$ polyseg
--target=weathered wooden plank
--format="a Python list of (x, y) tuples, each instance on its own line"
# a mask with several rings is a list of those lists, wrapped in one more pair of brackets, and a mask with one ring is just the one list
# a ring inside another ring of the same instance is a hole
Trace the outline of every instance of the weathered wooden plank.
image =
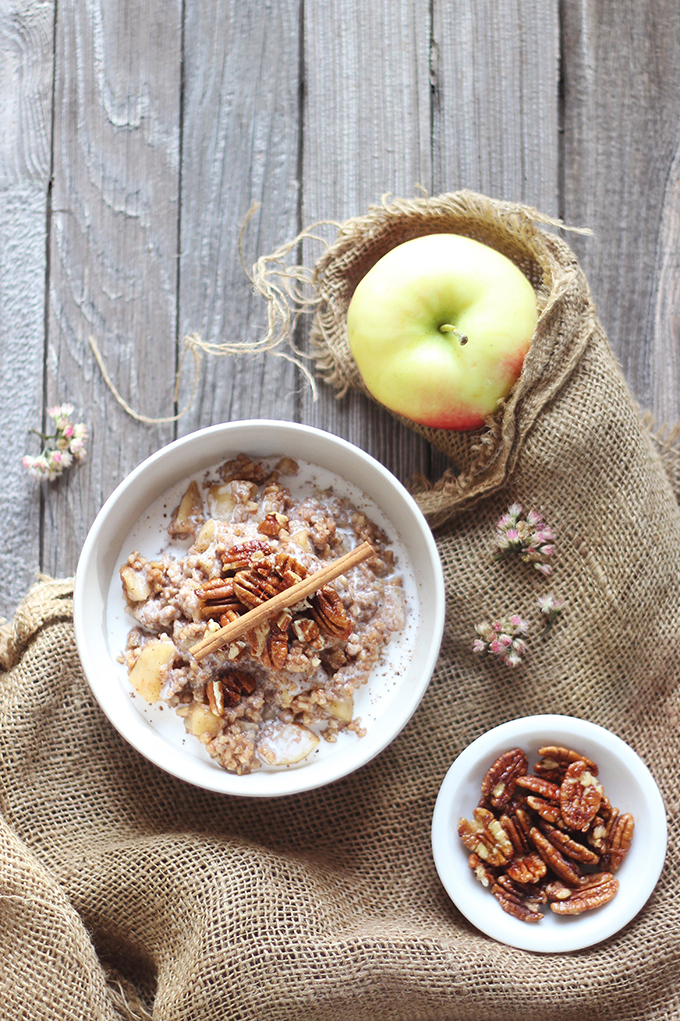
[[(430, 78), (430, 25), (429, 0), (379, 0), (358, 6), (351, 0), (335, 0), (327, 4), (305, 4), (304, 45), (303, 224), (323, 219), (341, 220), (361, 214), (386, 193), (402, 197), (414, 196), (418, 185), (431, 188)], [(403, 480), (422, 468), (428, 456), (426, 444), (361, 395), (351, 393), (338, 402), (325, 386), (317, 403), (313, 403), (308, 387), (303, 388), (303, 413), (305, 420), (347, 438), (380, 459)], [(320, 253), (318, 246), (306, 243), (303, 248), (305, 264), (313, 263)]]
[(558, 128), (558, 99), (560, 46), (558, 0), (479, 0), (474, 4), (441, 2), (434, 3), (433, 112), (434, 193), (469, 188), (503, 200), (524, 202), (552, 216), (558, 215), (559, 159)]
[(29, 4), (18, 0), (0, 5), (0, 259), (0, 392), (6, 442), (0, 446), (0, 473), (3, 483), (0, 493), (0, 577), (0, 615), (9, 616), (38, 573), (40, 552), (40, 486), (21, 469), (22, 453), (39, 453), (40, 443), (28, 434), (31, 428), (42, 429), (47, 196), (50, 170), (50, 154), (54, 11), (52, 1)]
[(675, 302), (678, 232), (678, 155), (680, 143), (680, 7), (672, 0), (615, 3), (610, 0), (572, 0), (564, 6), (564, 214), (566, 221), (592, 227), (596, 237), (572, 241), (590, 282), (603, 324), (632, 389), (643, 407), (651, 409), (659, 424), (680, 419), (677, 311)]
[[(266, 306), (253, 292), (239, 255), (239, 231), (253, 202), (261, 204), (242, 235), (243, 258), (247, 267), (298, 233), (299, 64), (299, 0), (250, 4), (224, 0), (209, 4), (188, 0), (185, 18), (181, 233), (180, 336), (197, 332), (209, 344), (258, 341), (266, 331)], [(294, 365), (276, 356), (208, 356), (204, 361), (199, 388), (189, 413), (179, 421), (180, 434), (214, 422), (253, 417), (296, 419), (299, 383)], [(182, 408), (192, 393), (194, 367), (188, 364), (183, 375)]]
[(87, 337), (95, 335), (112, 378), (127, 402), (150, 417), (172, 416), (175, 363), (180, 114), (181, 2), (174, 0), (153, 9), (138, 0), (63, 0), (57, 21), (53, 204), (50, 243), (50, 288), (47, 367), (49, 401), (70, 400), (92, 428), (91, 455), (82, 467), (60, 481), (45, 504), (44, 567), (52, 574), (72, 573), (87, 530), (103, 500), (136, 463), (173, 436), (173, 425), (147, 426), (133, 420), (116, 403), (92, 357)]

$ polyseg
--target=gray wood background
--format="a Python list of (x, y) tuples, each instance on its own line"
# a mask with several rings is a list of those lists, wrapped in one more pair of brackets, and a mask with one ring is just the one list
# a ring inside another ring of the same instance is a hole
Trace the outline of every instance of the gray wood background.
[[(264, 0), (0, 0), (0, 386), (3, 432), (0, 454), (0, 613), (9, 616), (40, 570), (58, 576), (73, 574), (84, 537), (103, 500), (139, 461), (175, 436), (215, 422), (251, 417), (301, 420), (338, 432), (372, 452), (401, 477), (436, 469), (422, 443), (357, 394), (339, 403), (325, 391), (316, 403), (297, 369), (276, 356), (206, 359), (191, 411), (176, 424), (143, 425), (124, 413), (103, 380), (87, 341), (95, 335), (113, 380), (131, 406), (157, 418), (174, 414), (174, 377), (184, 334), (198, 332), (205, 341), (258, 339), (265, 325), (263, 302), (252, 294), (238, 254), (238, 230), (253, 202), (261, 203), (243, 238), (248, 265), (317, 219), (356, 216), (387, 192), (400, 197), (470, 188), (532, 205), (594, 231), (592, 238), (573, 238), (609, 337), (634, 394), (660, 425), (679, 420), (680, 174), (680, 7), (675, 0)], [(69, 400), (92, 431), (88, 461), (53, 484), (37, 483), (20, 466), (22, 453), (39, 451), (28, 429), (40, 427), (47, 406)], [(184, 373), (180, 407), (190, 385)]]

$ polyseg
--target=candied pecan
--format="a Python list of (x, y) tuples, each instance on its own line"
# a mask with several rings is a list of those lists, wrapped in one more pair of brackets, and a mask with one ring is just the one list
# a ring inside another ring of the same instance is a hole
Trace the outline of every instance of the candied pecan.
[(281, 531), (287, 528), (289, 520), (287, 516), (278, 512), (274, 512), (266, 515), (258, 526), (258, 531), (271, 537), (278, 536)]
[(239, 454), (235, 458), (224, 463), (219, 470), (219, 474), (225, 482), (236, 480), (244, 480), (261, 484), (267, 477), (267, 473), (262, 464), (251, 460), (247, 455)]
[(634, 829), (634, 820), (632, 814), (628, 813), (617, 816), (613, 823), (608, 841), (608, 846), (602, 857), (602, 865), (612, 872), (618, 870), (623, 862), (630, 848)]
[(545, 904), (549, 901), (541, 883), (529, 884), (519, 882), (509, 877), (506, 872), (500, 872), (496, 880), (497, 885), (508, 891), (524, 898), (525, 902), (534, 910), (538, 910), (539, 904)]
[(517, 778), (526, 774), (528, 767), (528, 759), (521, 748), (514, 748), (500, 755), (487, 771), (482, 781), (481, 790), (483, 800), (489, 801), (494, 808), (502, 808), (509, 802), (515, 789)]
[(494, 866), (503, 865), (512, 857), (513, 851), (512, 844), (502, 825), (489, 810), (477, 806), (473, 811), (473, 820), (460, 819), (458, 825), (458, 833), (466, 847), (490, 865)]
[(265, 667), (270, 667), (277, 670), (282, 669), (288, 657), (288, 641), (286, 633), (274, 625), (270, 627), (265, 644), (260, 656), (261, 661)]
[(541, 797), (557, 802), (559, 799), (560, 787), (542, 778), (531, 775), (525, 775), (517, 778), (516, 782), (517, 786)]
[(579, 881), (581, 874), (576, 865), (563, 856), (559, 849), (535, 826), (531, 831), (531, 837), (536, 849), (545, 862), (559, 878), (572, 885), (576, 885)]
[(571, 829), (584, 832), (588, 829), (600, 806), (603, 791), (602, 787), (593, 774), (584, 760), (577, 760), (569, 765), (559, 790), (559, 799), (562, 816), (565, 822)]
[(322, 586), (312, 598), (310, 605), (310, 612), (320, 629), (333, 638), (345, 641), (349, 638), (352, 630), (352, 624), (344, 608), (340, 595), (331, 586)]
[(532, 884), (536, 883), (546, 875), (547, 867), (545, 862), (539, 854), (533, 853), (518, 857), (514, 857), (505, 869), (506, 875), (517, 882), (525, 884)]
[(586, 864), (597, 864), (600, 856), (584, 845), (570, 837), (566, 832), (548, 824), (544, 821), (540, 821), (538, 825), (540, 829), (555, 847), (568, 857), (576, 861)]
[(215, 716), (222, 717), (225, 713), (224, 689), (220, 680), (210, 680), (206, 686), (206, 695), (210, 709)]
[(499, 819), (512, 844), (515, 855), (521, 855), (525, 854), (529, 851), (528, 834), (528, 830), (525, 832), (524, 828), (515, 815), (502, 814)]
[(233, 579), (229, 578), (216, 578), (206, 581), (195, 589), (196, 596), (202, 601), (214, 600), (221, 601), (233, 599), (234, 593), (234, 588)]
[(234, 577), (234, 592), (237, 598), (248, 608), (253, 608), (267, 601), (289, 587), (280, 577), (271, 570), (261, 573), (250, 568), (238, 571)]
[(219, 623), (221, 627), (224, 627), (240, 616), (239, 610), (234, 607), (228, 606), (219, 617)]
[(307, 576), (308, 572), (305, 566), (295, 557), (291, 553), (284, 551), (276, 552), (274, 559), (274, 566), (277, 573), (291, 585), (298, 582)]
[[(594, 775), (598, 775), (598, 765), (581, 753), (571, 749), (561, 746), (545, 746), (538, 749), (538, 754), (544, 759), (548, 758), (565, 771), (571, 763), (578, 761), (585, 762), (590, 772)], [(535, 766), (533, 771), (538, 772)]]
[(490, 888), (496, 880), (496, 875), (493, 869), (476, 854), (472, 853), (468, 859), (468, 864), (476, 879), (485, 887)]
[(316, 622), (306, 617), (300, 617), (292, 621), (292, 629), (297, 639), (303, 644), (307, 644), (316, 649), (323, 648), (324, 643), (320, 633), (319, 628)]
[(274, 552), (273, 547), (264, 540), (250, 539), (241, 543), (233, 545), (220, 555), (223, 572), (242, 570), (249, 567), (255, 555), (268, 556)]
[(543, 888), (546, 895), (549, 901), (560, 901), (568, 899), (575, 888), (566, 884), (561, 880), (556, 879), (547, 883)]
[(248, 641), (250, 653), (253, 658), (259, 658), (264, 650), (269, 632), (269, 623), (266, 621), (253, 628), (249, 629), (246, 633), (246, 637)]
[(543, 917), (541, 912), (533, 909), (526, 904), (524, 898), (504, 889), (496, 883), (491, 887), (491, 891), (504, 911), (509, 914), (522, 921), (531, 923), (540, 921)]
[(611, 831), (619, 814), (618, 808), (610, 808), (607, 818), (599, 813), (593, 819), (587, 833), (587, 839), (590, 846), (600, 853), (605, 853), (609, 846), (609, 840)]
[(551, 900), (550, 907), (553, 912), (563, 915), (575, 915), (597, 908), (613, 899), (618, 890), (619, 882), (610, 873), (600, 873), (601, 879), (596, 883), (591, 883), (572, 891), (567, 899)]
[(244, 671), (240, 670), (231, 670), (221, 676), (219, 682), (222, 689), (222, 696), (225, 707), (232, 708), (237, 705), (243, 696), (248, 696), (254, 692), (256, 685), (255, 679), (251, 675)]
[(562, 820), (561, 812), (559, 804), (542, 799), (532, 795), (528, 795), (526, 800), (528, 806), (535, 810), (540, 817), (549, 823), (554, 824), (559, 824)]

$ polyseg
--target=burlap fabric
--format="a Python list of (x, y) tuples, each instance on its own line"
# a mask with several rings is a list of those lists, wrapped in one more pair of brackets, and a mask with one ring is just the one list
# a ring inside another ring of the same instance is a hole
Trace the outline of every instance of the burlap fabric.
[[(679, 755), (680, 511), (661, 456), (677, 480), (678, 457), (670, 444), (655, 440), (642, 422), (592, 310), (585, 281), (567, 247), (524, 210), (491, 207), (472, 196), (475, 214), (514, 234), (510, 247), (528, 245), (544, 314), (519, 387), (485, 437), (455, 437), (462, 478), (422, 494), (434, 517), (447, 583), (447, 631), (438, 667), (420, 709), (402, 735), (370, 765), (328, 788), (291, 798), (247, 801), (200, 792), (162, 773), (124, 743), (101, 714), (82, 676), (74, 646), (69, 582), (42, 579), (1, 634), (0, 735), (2, 806), (0, 1013), (4, 1019), (152, 1018), (162, 1021), (266, 1019), (449, 1021), (498, 1017), (519, 1021), (568, 1021), (585, 1018), (648, 1021), (680, 1017), (680, 930), (677, 766)], [(660, 786), (669, 814), (670, 836), (665, 870), (648, 904), (625, 929), (598, 946), (569, 955), (542, 955), (513, 950), (480, 934), (461, 917), (439, 884), (430, 852), (430, 818), (439, 786), (452, 760), (473, 738), (502, 721), (538, 711), (582, 716), (614, 731), (642, 755)], [(541, 509), (558, 536), (554, 575), (548, 580), (521, 563), (492, 561), (494, 521), (514, 501)], [(517, 670), (471, 652), (477, 621), (515, 611), (530, 619), (529, 652)], [(549, 633), (539, 632), (535, 599), (548, 590), (566, 600), (563, 618)], [(325, 343), (317, 320), (316, 343)]]

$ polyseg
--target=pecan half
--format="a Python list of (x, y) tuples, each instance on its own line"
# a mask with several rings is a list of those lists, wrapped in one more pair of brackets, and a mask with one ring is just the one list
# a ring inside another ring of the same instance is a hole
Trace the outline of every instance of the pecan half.
[(234, 577), (234, 592), (236, 596), (248, 609), (258, 606), (289, 587), (280, 577), (271, 570), (263, 571), (248, 568), (238, 571)]
[(278, 512), (274, 512), (266, 515), (258, 526), (258, 531), (271, 537), (278, 536), (281, 531), (287, 528), (289, 521), (287, 516)]
[(610, 873), (600, 873), (597, 881), (573, 890), (567, 898), (550, 901), (550, 907), (553, 912), (563, 915), (577, 915), (601, 906), (613, 899), (619, 889), (619, 882)]
[(513, 846), (514, 854), (520, 856), (529, 852), (529, 847), (528, 834), (530, 827), (526, 831), (515, 815), (502, 814), (499, 819)]
[(501, 808), (508, 804), (515, 789), (517, 778), (526, 774), (528, 767), (528, 760), (522, 748), (514, 748), (499, 756), (486, 773), (482, 781), (481, 792), (484, 800), (488, 800), (493, 807)]
[(602, 863), (604, 867), (613, 872), (619, 869), (630, 848), (634, 829), (634, 820), (632, 814), (627, 813), (617, 817), (613, 822), (608, 842), (608, 847), (602, 857)]
[[(585, 762), (590, 772), (594, 775), (598, 775), (598, 765), (581, 753), (574, 750), (561, 746), (544, 746), (538, 749), (538, 753), (542, 758), (542, 760), (550, 760), (550, 764), (549, 768), (558, 768), (565, 773), (570, 764), (577, 761)], [(534, 772), (541, 776), (542, 771), (539, 767), (540, 763), (537, 763), (534, 768)]]
[(512, 844), (502, 825), (491, 812), (478, 806), (473, 812), (473, 820), (460, 819), (458, 825), (458, 833), (465, 846), (491, 866), (497, 866), (502, 865), (512, 857), (513, 851)]
[(527, 790), (546, 799), (558, 802), (560, 795), (560, 787), (543, 778), (531, 775), (519, 776), (516, 781), (517, 786)]
[(565, 822), (571, 829), (585, 832), (597, 814), (602, 798), (603, 788), (590, 769), (586, 761), (578, 760), (569, 765), (559, 790), (559, 799), (562, 816)]
[(484, 887), (489, 888), (496, 882), (496, 872), (476, 854), (472, 853), (468, 859), (468, 865), (475, 877)]
[(266, 556), (274, 552), (272, 546), (264, 540), (251, 539), (232, 546), (221, 554), (222, 568), (223, 572), (238, 571), (249, 567), (255, 555)]
[(552, 844), (565, 855), (573, 860), (586, 864), (597, 864), (600, 856), (584, 845), (570, 837), (567, 833), (541, 820), (539, 824), (540, 829)]
[(540, 855), (535, 853), (531, 853), (520, 857), (514, 857), (505, 869), (505, 874), (517, 882), (525, 884), (535, 884), (546, 875), (547, 869), (546, 863)]
[(567, 859), (560, 851), (537, 827), (531, 829), (531, 837), (538, 853), (550, 869), (561, 879), (571, 885), (577, 885), (582, 875), (576, 865)]
[(532, 795), (528, 795), (526, 800), (528, 806), (532, 808), (543, 819), (551, 824), (558, 824), (562, 822), (561, 810), (559, 804)]
[(524, 922), (532, 923), (540, 921), (543, 917), (541, 912), (528, 906), (523, 897), (509, 891), (500, 886), (496, 883), (491, 888), (491, 892), (505, 912)]
[(352, 624), (344, 608), (340, 595), (331, 586), (322, 586), (311, 599), (310, 608), (311, 615), (318, 625), (319, 629), (333, 638), (345, 641), (349, 638), (352, 630)]

